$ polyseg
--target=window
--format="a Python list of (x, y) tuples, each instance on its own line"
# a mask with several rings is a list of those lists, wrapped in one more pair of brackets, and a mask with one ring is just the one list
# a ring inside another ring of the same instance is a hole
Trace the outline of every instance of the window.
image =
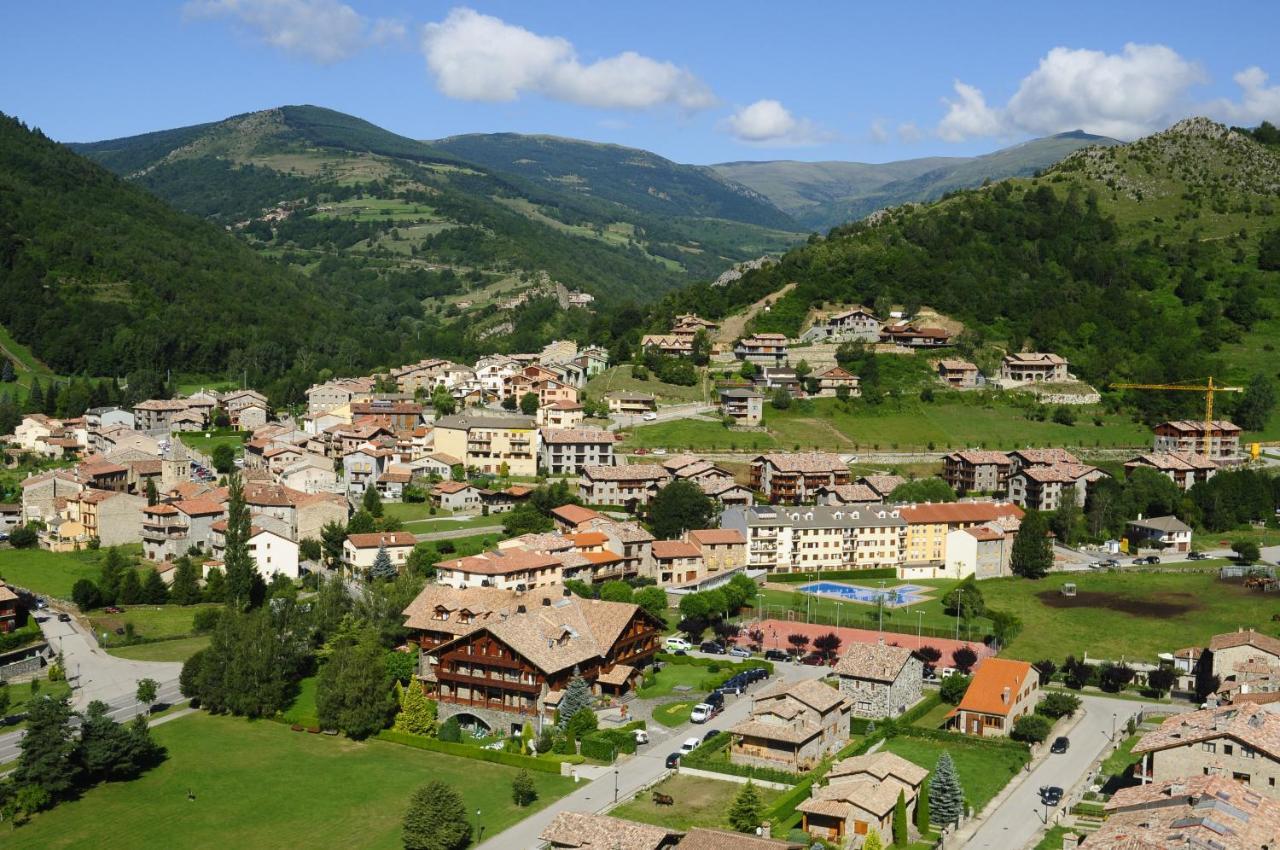
[(1201, 742), (1201, 750), (1205, 752), (1214, 753), (1216, 752), (1216, 743), (1210, 742)]
[(1233, 755), (1234, 746), (1230, 744), (1224, 744), (1223, 749), (1223, 753), (1228, 756)]
[(1238, 772), (1232, 772), (1232, 778), (1237, 781), (1242, 782), (1246, 784), (1250, 782), (1250, 774)]

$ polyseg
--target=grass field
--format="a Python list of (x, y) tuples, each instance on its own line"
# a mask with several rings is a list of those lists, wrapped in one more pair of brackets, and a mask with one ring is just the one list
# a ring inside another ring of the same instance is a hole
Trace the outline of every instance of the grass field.
[(316, 707), (317, 676), (303, 678), (299, 684), (299, 691), (293, 702), (283, 715), (284, 719), (291, 724), (299, 724), (309, 727), (318, 726), (319, 722)]
[(755, 431), (734, 431), (726, 428), (719, 422), (695, 419), (674, 420), (636, 427), (625, 433), (623, 449), (631, 447), (682, 449), (701, 451), (727, 450), (736, 451), (763, 451), (778, 447), (778, 441), (768, 433)]
[(654, 721), (668, 727), (676, 727), (688, 722), (693, 706), (699, 702), (702, 695), (689, 699), (666, 703), (654, 708), (652, 712), (652, 717)]
[(998, 793), (1023, 766), (1029, 758), (1025, 752), (1009, 747), (986, 745), (969, 741), (957, 734), (953, 740), (942, 741), (904, 736), (895, 737), (886, 742), (885, 749), (931, 771), (935, 768), (939, 757), (944, 752), (949, 752), (953, 758), (968, 804), (978, 811)]
[[(880, 611), (877, 605), (843, 601), (805, 594), (795, 590), (775, 590), (767, 587), (760, 595), (761, 603), (766, 606), (765, 615), (774, 617), (783, 616), (787, 609), (797, 612), (797, 619), (855, 628), (878, 628)], [(916, 605), (900, 608), (885, 608), (883, 612), (885, 625), (893, 629), (909, 630), (913, 641), (918, 623), (926, 629), (937, 629), (952, 634), (956, 624), (955, 619), (944, 611), (941, 599), (955, 585), (955, 581), (940, 581), (918, 582), (912, 584), (922, 584), (938, 588), (926, 600)], [(843, 582), (879, 588), (881, 583), (879, 579), (862, 582), (842, 579)], [(884, 587), (889, 590), (901, 583), (894, 580), (884, 580)], [(974, 623), (975, 633), (987, 627), (986, 620)], [(984, 582), (981, 586), (985, 589), (990, 582)], [(965, 637), (963, 626), (960, 637)], [(909, 641), (903, 645), (915, 645)], [(975, 634), (980, 639), (983, 634)]]
[(214, 448), (220, 444), (228, 444), (234, 449), (237, 455), (242, 454), (243, 445), (249, 434), (248, 432), (227, 430), (223, 431), (212, 430), (207, 432), (183, 432), (179, 434), (179, 439), (189, 447), (210, 457)]
[(29, 389), (33, 377), (38, 377), (42, 379), (42, 384), (54, 374), (50, 368), (36, 358), (33, 352), (26, 346), (20, 343), (8, 332), (7, 328), (0, 326), (0, 348), (9, 355), (14, 365), (15, 383)]
[(438, 508), (435, 517), (431, 513), (431, 505), (425, 502), (417, 503), (388, 503), (383, 504), (384, 516), (397, 519), (406, 522), (411, 522), (447, 516), (448, 512), (441, 512)]
[(5, 722), (5, 717), (14, 717), (24, 714), (28, 703), (36, 696), (50, 696), (57, 698), (70, 695), (72, 687), (65, 681), (51, 682), (47, 679), (47, 668), (38, 679), (39, 691), (33, 694), (29, 682), (16, 683), (8, 686), (10, 701), (9, 707), (0, 717), (0, 733), (10, 732), (25, 727), (25, 721), (16, 722), (11, 725)]
[(195, 636), (107, 649), (109, 654), (117, 657), (139, 661), (174, 662), (184, 662), (197, 652), (207, 647), (210, 641), (209, 636)]
[(591, 378), (586, 385), (585, 394), (593, 399), (603, 398), (607, 393), (618, 391), (639, 392), (655, 395), (660, 403), (672, 404), (705, 401), (707, 397), (706, 390), (702, 385), (684, 386), (664, 383), (651, 376), (649, 380), (639, 380), (631, 377), (631, 366), (624, 365), (610, 368)]
[[(728, 812), (735, 798), (743, 786), (734, 782), (679, 775), (675, 775), (654, 786), (652, 790), (670, 795), (674, 800), (673, 806), (656, 806), (649, 791), (609, 811), (611, 816), (682, 830), (699, 827), (728, 829)], [(764, 807), (770, 806), (783, 792), (757, 785), (755, 789)]]
[[(73, 583), (82, 578), (88, 578), (96, 581), (100, 575), (100, 563), (107, 553), (105, 549), (65, 553), (55, 553), (39, 549), (0, 549), (0, 577), (12, 584), (40, 593), (69, 600)], [(140, 553), (140, 545), (120, 547), (123, 552), (132, 555)]]
[(406, 528), (414, 534), (423, 534), (436, 532), (502, 526), (502, 514), (485, 516), (481, 515), (457, 519), (442, 519), (412, 520), (406, 521)]
[(169, 760), (133, 782), (102, 784), (79, 798), (38, 816), (5, 841), (13, 846), (51, 848), (173, 848), (178, 835), (183, 848), (263, 847), (374, 848), (400, 850), (401, 821), (410, 792), (428, 780), (440, 779), (461, 791), (468, 813), (479, 811), (486, 839), (573, 789), (572, 779), (541, 773), (532, 774), (540, 797), (532, 807), (521, 809), (512, 804), (510, 786), (516, 769), (375, 741), (359, 743), (340, 738), (291, 732), (287, 726), (197, 713), (157, 727), (153, 736), (168, 749)]
[(1107, 793), (1112, 793), (1119, 788), (1134, 784), (1129, 774), (1129, 768), (1141, 761), (1141, 757), (1133, 755), (1132, 749), (1142, 737), (1140, 733), (1126, 738), (1113, 753), (1106, 758), (1100, 766), (1098, 782)]
[(1061, 850), (1064, 836), (1068, 833), (1076, 833), (1080, 830), (1065, 826), (1055, 826), (1047, 831), (1041, 840), (1032, 850)]
[(196, 605), (190, 606), (168, 605), (140, 605), (122, 606), (125, 610), (123, 614), (110, 614), (100, 611), (88, 615), (89, 623), (97, 634), (105, 631), (114, 633), (115, 629), (124, 627), (131, 622), (137, 636), (150, 640), (163, 640), (191, 636), (194, 632), (193, 621), (197, 611), (203, 608), (221, 608), (221, 605)]

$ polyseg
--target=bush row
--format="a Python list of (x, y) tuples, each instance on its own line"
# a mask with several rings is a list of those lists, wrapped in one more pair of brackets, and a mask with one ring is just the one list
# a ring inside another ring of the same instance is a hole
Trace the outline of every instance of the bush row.
[[(878, 569), (823, 571), (819, 580), (870, 579), (897, 578), (897, 572), (895, 568), (882, 568)], [(815, 581), (814, 573), (787, 573), (783, 574), (771, 574), (767, 577), (770, 582), (783, 583), (809, 583)]]
[(377, 738), (392, 743), (467, 758), (548, 773), (560, 774), (560, 762), (579, 764), (585, 761), (582, 757), (537, 758), (509, 752), (488, 750), (466, 744), (441, 741), (437, 739), (387, 729), (378, 733)]
[(618, 753), (633, 754), (637, 751), (635, 738), (631, 731), (620, 729), (596, 730), (583, 736), (580, 742), (580, 754), (585, 757), (608, 763), (614, 761)]
[(731, 735), (727, 732), (719, 732), (681, 759), (682, 766), (766, 781), (794, 784), (802, 779), (803, 775), (775, 768), (736, 764), (719, 754), (731, 744)]

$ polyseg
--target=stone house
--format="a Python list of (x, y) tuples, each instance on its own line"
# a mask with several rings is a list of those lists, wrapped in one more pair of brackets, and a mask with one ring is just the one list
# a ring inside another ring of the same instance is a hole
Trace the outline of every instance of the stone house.
[(752, 699), (751, 713), (748, 719), (730, 728), (731, 737), (730, 760), (734, 763), (776, 768), (796, 772), (811, 770), (821, 760), (842, 747), (849, 740), (850, 702), (838, 691), (815, 679), (798, 682), (779, 681), (757, 693)]
[(871, 718), (896, 717), (922, 699), (923, 662), (908, 649), (881, 644), (854, 644), (835, 666), (834, 672), (839, 678), (839, 690), (849, 698), (855, 716)]
[(908, 823), (914, 822), (916, 804), (929, 771), (893, 753), (882, 750), (873, 754), (851, 757), (836, 763), (826, 775), (826, 784), (813, 789), (813, 795), (796, 807), (803, 814), (801, 828), (815, 838), (842, 845), (851, 837), (863, 841), (874, 831), (886, 842), (892, 838), (892, 815), (900, 794), (906, 802)]
[(1212, 708), (1169, 716), (1157, 729), (1145, 734), (1131, 750), (1143, 759), (1133, 772), (1143, 783), (1176, 780), (1182, 777), (1219, 776), (1232, 780), (1273, 799), (1280, 799), (1280, 717), (1266, 705), (1247, 705)]

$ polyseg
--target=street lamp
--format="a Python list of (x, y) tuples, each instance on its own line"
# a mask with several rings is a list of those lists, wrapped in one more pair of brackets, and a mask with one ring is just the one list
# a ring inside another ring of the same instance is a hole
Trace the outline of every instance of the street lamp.
[(482, 838), (483, 826), (480, 822), (481, 810), (477, 809), (475, 814), (476, 818), (477, 839), (476, 843), (479, 844)]
[(840, 619), (841, 603), (836, 601), (835, 605), (837, 614), (837, 622), (836, 624), (837, 630), (840, 626)]
[(956, 641), (959, 642), (960, 613), (962, 606), (962, 590), (957, 586), (956, 592), (957, 596), (956, 603)]
[(917, 611), (918, 621), (918, 636), (917, 645), (918, 651), (922, 646), (922, 623), (923, 611), (919, 610)]
[(618, 801), (619, 791), (618, 785), (619, 777), (619, 771), (615, 768), (614, 772), (615, 783), (615, 787), (614, 802), (616, 805)]

